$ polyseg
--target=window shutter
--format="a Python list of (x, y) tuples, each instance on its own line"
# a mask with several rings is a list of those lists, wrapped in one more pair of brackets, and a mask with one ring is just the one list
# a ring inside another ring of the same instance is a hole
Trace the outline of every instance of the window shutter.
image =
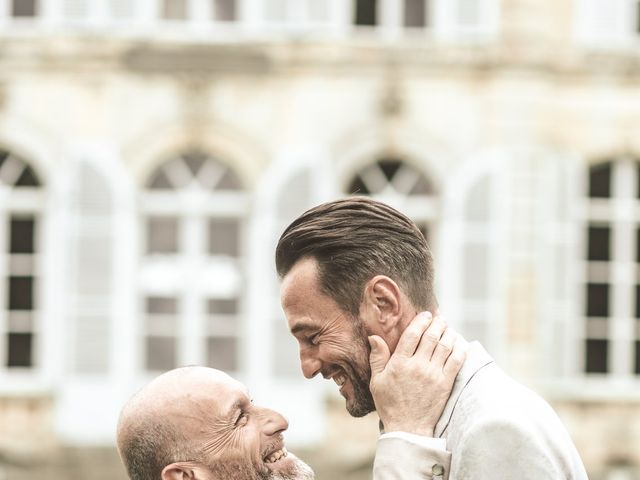
[(62, 4), (62, 9), (63, 18), (68, 19), (74, 20), (87, 18), (89, 14), (89, 0), (64, 0)]
[(88, 163), (84, 162), (79, 165), (72, 200), (72, 220), (71, 259), (72, 271), (71, 288), (73, 293), (72, 313), (74, 336), (74, 353), (71, 368), (78, 373), (106, 373), (108, 369), (109, 357), (110, 314), (112, 297), (112, 262), (113, 250), (111, 193), (105, 178)]
[(492, 245), (496, 245), (492, 233), (491, 223), (493, 219), (491, 196), (493, 189), (492, 178), (485, 174), (474, 182), (468, 191), (464, 206), (463, 228), (460, 240), (460, 252), (463, 258), (461, 268), (461, 296), (463, 307), (460, 329), (464, 336), (469, 340), (479, 340), (487, 349), (492, 350), (491, 343), (495, 338), (495, 330), (491, 324), (495, 317), (491, 312), (491, 300), (495, 292), (495, 282), (494, 276), (497, 272), (493, 265)]
[(134, 11), (135, 3), (129, 0), (109, 0), (108, 5), (108, 18), (118, 21), (119, 20), (127, 20), (132, 19), (134, 15)]
[[(274, 343), (273, 352), (273, 370), (276, 377), (292, 377), (297, 378), (300, 374), (300, 367), (297, 361), (298, 355), (298, 349), (296, 341), (290, 333), (284, 320), (280, 305), (279, 292), (279, 282), (274, 278), (273, 301), (273, 317), (274, 321), (273, 334)], [(281, 193), (277, 200), (276, 209), (277, 220), (274, 235), (272, 252), (275, 252), (275, 247), (280, 235), (291, 222), (311, 206), (311, 201), (310, 193), (312, 184), (310, 180), (308, 170), (295, 175), (281, 190)]]

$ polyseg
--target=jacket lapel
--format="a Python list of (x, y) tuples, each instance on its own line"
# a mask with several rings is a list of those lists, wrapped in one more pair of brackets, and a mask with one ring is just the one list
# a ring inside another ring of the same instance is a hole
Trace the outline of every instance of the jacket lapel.
[(459, 398), (462, 393), (471, 380), (479, 370), (490, 364), (494, 363), (493, 359), (486, 351), (479, 342), (475, 341), (468, 344), (467, 356), (463, 365), (454, 382), (452, 392), (445, 406), (445, 408), (434, 430), (434, 437), (439, 438), (443, 436), (449, 424)]

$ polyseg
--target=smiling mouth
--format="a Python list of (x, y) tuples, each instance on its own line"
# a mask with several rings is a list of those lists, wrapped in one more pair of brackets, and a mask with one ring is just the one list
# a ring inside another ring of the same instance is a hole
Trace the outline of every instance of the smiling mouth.
[(271, 464), (275, 463), (281, 459), (287, 457), (288, 453), (285, 447), (281, 448), (283, 449), (278, 450), (267, 455), (263, 460), (266, 464)]
[(342, 387), (345, 383), (347, 379), (346, 374), (342, 373), (341, 373), (334, 375), (332, 378), (335, 383), (340, 387)]

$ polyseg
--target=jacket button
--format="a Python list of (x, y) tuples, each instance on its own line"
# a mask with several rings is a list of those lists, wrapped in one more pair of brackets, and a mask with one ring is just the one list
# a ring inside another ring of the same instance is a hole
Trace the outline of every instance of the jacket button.
[(439, 464), (434, 464), (432, 467), (432, 474), (434, 477), (443, 476), (444, 474), (444, 469), (443, 465)]

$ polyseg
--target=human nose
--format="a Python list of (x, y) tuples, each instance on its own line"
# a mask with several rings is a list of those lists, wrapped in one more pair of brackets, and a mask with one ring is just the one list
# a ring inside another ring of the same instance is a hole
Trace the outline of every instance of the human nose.
[(320, 360), (314, 357), (307, 349), (301, 348), (300, 351), (300, 356), (301, 368), (304, 376), (308, 379), (312, 378), (319, 373), (321, 368), (321, 364)]
[(273, 410), (265, 408), (264, 411), (265, 416), (264, 433), (268, 436), (272, 436), (282, 432), (288, 429), (288, 422), (286, 418), (279, 413)]

